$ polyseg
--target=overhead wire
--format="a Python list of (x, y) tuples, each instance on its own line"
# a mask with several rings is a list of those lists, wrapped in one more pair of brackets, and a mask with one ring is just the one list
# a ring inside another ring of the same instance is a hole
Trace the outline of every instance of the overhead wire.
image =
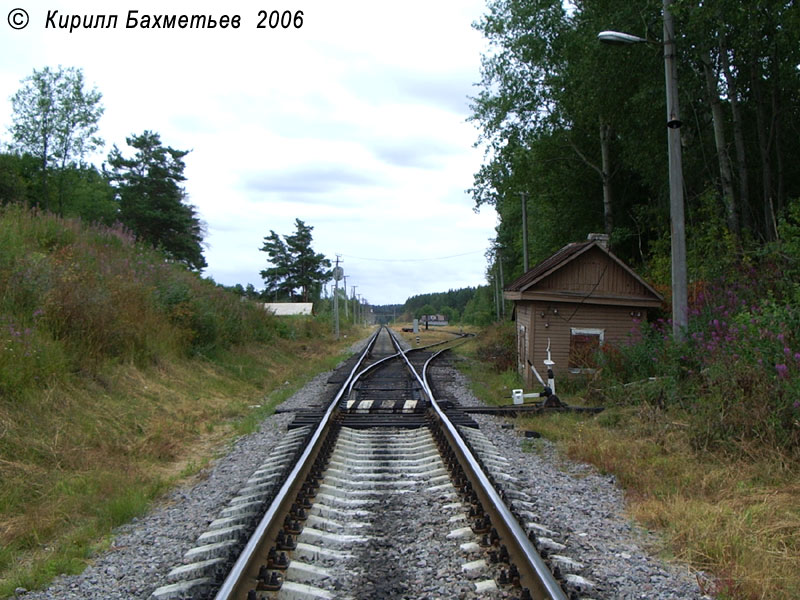
[(429, 258), (423, 258), (415, 259), (411, 258), (389, 259), (362, 257), (351, 255), (342, 255), (343, 257), (347, 257), (353, 259), (377, 262), (424, 262), (449, 259), (476, 254), (481, 254), (485, 251), (482, 250), (478, 251), (474, 251), (446, 256)]

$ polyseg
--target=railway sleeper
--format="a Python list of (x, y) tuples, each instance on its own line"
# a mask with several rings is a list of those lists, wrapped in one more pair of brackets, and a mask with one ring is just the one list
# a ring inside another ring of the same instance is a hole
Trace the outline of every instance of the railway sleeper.
[[(567, 549), (567, 544), (555, 540), (565, 537), (537, 522), (538, 518), (529, 508), (536, 508), (529, 495), (519, 489), (519, 480), (505, 473), (503, 469), (509, 466), (508, 460), (500, 454), (494, 445), (481, 431), (469, 428), (459, 427), (460, 432), (481, 464), (491, 477), (494, 484), (505, 499), (509, 508), (523, 527), (562, 586), (570, 600), (591, 600), (586, 594), (595, 590), (595, 583), (579, 574), (585, 570), (585, 565), (560, 553)], [(494, 548), (497, 543), (491, 532), (481, 540), (485, 547)], [(489, 549), (490, 557), (495, 556), (500, 563), (506, 558)], [(507, 585), (511, 578), (507, 573), (501, 584)], [(475, 511), (474, 519), (480, 511)], [(468, 547), (474, 551), (474, 547)]]
[[(377, 499), (389, 492), (403, 494), (416, 488), (416, 476), (405, 480), (386, 476), (380, 471), (365, 475), (369, 463), (380, 469), (392, 459), (386, 452), (368, 450), (371, 445), (386, 443), (381, 437), (345, 428), (340, 442), (361, 458), (354, 460), (344, 455), (337, 455), (329, 444), (315, 467), (317, 473), (298, 496), (289, 527), (298, 537), (282, 533), (284, 539), (275, 546), (292, 550), (291, 558), (279, 571), (266, 564), (258, 588), (248, 592), (248, 600), (259, 600), (279, 586), (282, 598), (311, 599), (332, 598), (334, 594), (322, 588), (331, 576), (325, 567), (312, 564), (319, 561), (333, 563), (339, 561), (354, 544), (366, 543), (371, 538), (341, 532), (343, 524), (335, 519), (336, 515), (366, 515)], [(466, 538), (459, 547), (469, 559), (462, 566), (462, 571), (474, 584), (477, 593), (489, 593), (501, 586), (519, 586), (519, 575), (514, 564), (504, 565), (509, 559), (489, 518), (474, 506), (478, 504), (476, 493), (458, 472), (460, 468), (445, 449), (442, 461), (452, 468), (454, 475), (448, 475), (439, 468), (425, 483), (427, 491), (435, 490), (442, 498), (461, 499), (446, 506), (465, 512), (452, 515), (452, 524), (467, 523), (467, 527), (455, 528), (448, 537)], [(593, 588), (591, 583), (575, 573), (582, 565), (551, 548), (545, 548), (547, 540), (560, 544), (531, 525), (537, 525), (529, 497), (518, 489), (518, 481), (506, 473), (508, 463), (465, 413), (452, 407), (453, 420), (501, 496), (522, 523), (519, 512), (524, 510), (530, 536), (539, 546), (573, 599)], [(267, 468), (245, 486), (236, 501), (226, 508), (220, 518), (215, 520), (217, 533), (205, 537), (202, 541), (221, 540), (205, 546), (237, 544), (234, 533), (245, 529), (249, 519), (256, 521), (266, 508), (272, 480), (280, 469)], [(151, 598), (206, 598), (221, 581), (220, 573), (232, 563), (231, 556), (207, 559), (184, 567), (187, 579), (156, 590)], [(371, 401), (364, 414), (346, 416), (339, 424), (350, 420), (364, 424), (373, 421), (387, 421), (391, 415), (373, 412)], [(409, 468), (432, 458), (424, 450), (409, 460)], [(299, 446), (282, 448), (280, 456), (294, 458), (300, 451)], [(391, 451), (412, 452), (413, 444), (397, 444)], [(304, 438), (304, 427), (292, 429), (301, 442)], [(527, 590), (519, 589), (519, 600), (531, 598)], [(337, 463), (357, 470), (346, 473), (337, 468)], [(347, 531), (357, 531), (356, 523), (348, 522)], [(367, 484), (372, 490), (353, 490)], [(266, 495), (262, 502), (257, 499), (263, 491)], [(414, 426), (427, 434), (422, 424)], [(322, 467), (330, 467), (322, 476)], [(570, 571), (561, 577), (561, 570)]]
[(220, 511), (218, 518), (210, 522), (208, 530), (198, 536), (195, 546), (186, 551), (183, 558), (184, 564), (173, 568), (167, 575), (168, 584), (157, 588), (150, 596), (150, 600), (170, 600), (188, 598), (196, 600), (210, 597), (222, 581), (266, 509), (269, 501), (310, 434), (311, 427), (291, 430), (281, 443), (274, 448), (265, 461), (251, 476), (237, 494), (228, 502), (228, 506)]

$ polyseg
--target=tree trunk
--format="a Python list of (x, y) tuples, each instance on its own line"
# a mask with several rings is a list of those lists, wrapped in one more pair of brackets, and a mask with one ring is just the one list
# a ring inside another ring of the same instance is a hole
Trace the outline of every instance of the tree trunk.
[(735, 147), (736, 151), (739, 186), (739, 202), (742, 228), (753, 231), (750, 215), (749, 184), (749, 178), (743, 130), (743, 122), (737, 85), (730, 70), (730, 66), (725, 43), (720, 43), (720, 56), (722, 71), (725, 77), (728, 89), (728, 96), (731, 107)]
[(59, 171), (57, 194), (57, 213), (59, 217), (64, 217), (64, 194), (65, 180), (66, 158), (66, 148), (64, 148)]
[(57, 214), (60, 218), (64, 216), (64, 203), (63, 199), (64, 195), (64, 188), (65, 172), (63, 168), (59, 172), (58, 180), (57, 197)]
[(764, 239), (771, 242), (777, 238), (774, 208), (772, 165), (770, 151), (772, 144), (772, 132), (767, 130), (769, 126), (763, 94), (761, 77), (755, 65), (752, 69), (752, 87), (755, 95), (756, 105), (757, 128), (762, 172), (762, 193), (764, 224)]
[(733, 187), (730, 160), (727, 150), (725, 138), (723, 114), (719, 94), (717, 82), (717, 76), (712, 66), (710, 51), (701, 57), (711, 109), (714, 135), (719, 167), (722, 192), (722, 198), (729, 230), (733, 236), (738, 247), (740, 242), (740, 229), (735, 196)]
[(601, 175), (603, 190), (604, 224), (605, 233), (610, 236), (613, 230), (612, 194), (611, 185), (610, 158), (610, 148), (609, 144), (611, 135), (611, 127), (601, 121), (600, 128), (601, 158)]
[[(501, 294), (499, 288), (499, 282), (498, 277), (496, 272), (495, 274), (494, 280), (495, 294), (496, 321), (499, 322), (500, 320), (500, 302)], [(427, 329), (427, 319), (426, 321), (426, 331)]]
[(611, 235), (613, 228), (613, 222), (612, 203), (613, 197), (611, 187), (611, 180), (612, 176), (610, 164), (610, 141), (612, 134), (612, 130), (611, 126), (605, 123), (601, 117), (599, 126), (601, 149), (601, 165), (599, 166), (588, 159), (581, 151), (575, 143), (569, 140), (569, 144), (582, 161), (589, 167), (596, 171), (600, 177), (603, 187), (604, 229), (606, 234)]
[(39, 201), (39, 206), (43, 209), (48, 209), (47, 186), (47, 173), (48, 151), (48, 142), (46, 136), (43, 143), (41, 175), (42, 185), (42, 196)]
[(771, 78), (772, 90), (772, 123), (771, 128), (774, 133), (773, 138), (775, 152), (777, 188), (776, 191), (776, 204), (775, 211), (778, 217), (783, 214), (785, 203), (785, 196), (784, 165), (780, 142), (781, 140), (781, 115), (779, 94), (780, 82), (778, 76), (779, 69), (776, 66), (776, 72), (775, 76)]

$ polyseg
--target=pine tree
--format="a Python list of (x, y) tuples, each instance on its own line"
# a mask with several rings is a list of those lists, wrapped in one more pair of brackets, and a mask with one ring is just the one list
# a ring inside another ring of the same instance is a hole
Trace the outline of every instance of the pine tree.
[(137, 151), (133, 158), (125, 158), (115, 145), (108, 157), (108, 163), (112, 167), (111, 180), (116, 184), (120, 208), (120, 221), (131, 229), (138, 238), (162, 250), (169, 258), (185, 264), (191, 269), (199, 271), (207, 266), (201, 247), (204, 234), (204, 226), (197, 216), (195, 207), (185, 203), (186, 195), (180, 183), (185, 181), (183, 157), (189, 152), (163, 146), (158, 133), (146, 131), (142, 134), (126, 138), (126, 143)]
[(266, 286), (264, 294), (270, 298), (286, 298), (293, 302), (299, 288), (301, 301), (308, 302), (318, 296), (322, 284), (331, 278), (330, 261), (322, 254), (314, 252), (311, 244), (313, 227), (307, 225), (299, 219), (295, 220), (296, 231), (293, 235), (285, 236), (285, 243), (275, 231), (270, 230), (270, 235), (264, 238), (264, 244), (260, 250), (268, 253), (271, 266), (260, 272)]

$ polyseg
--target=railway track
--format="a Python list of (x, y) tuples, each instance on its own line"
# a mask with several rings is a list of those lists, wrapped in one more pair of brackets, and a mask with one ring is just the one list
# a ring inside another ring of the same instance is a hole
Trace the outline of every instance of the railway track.
[(457, 341), (405, 352), (387, 328), (375, 332), (363, 353), (354, 357), (330, 377), (331, 394), (319, 405), (297, 413), (287, 435), (184, 557), (184, 563), (169, 574), (170, 583), (154, 590), (151, 600), (181, 598), (229, 600), (360, 598), (504, 598), (550, 600), (579, 599), (590, 584), (569, 571), (580, 566), (557, 554), (564, 547), (526, 511), (527, 498), (504, 471), (504, 461), (465, 413), (451, 403), (437, 401), (431, 364)]

